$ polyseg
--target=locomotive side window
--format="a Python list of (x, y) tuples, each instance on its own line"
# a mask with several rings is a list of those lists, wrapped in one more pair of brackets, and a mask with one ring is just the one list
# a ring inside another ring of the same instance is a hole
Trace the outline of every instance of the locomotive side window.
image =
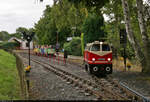
[(109, 45), (105, 44), (102, 44), (102, 51), (110, 51), (110, 49)]
[(86, 45), (85, 49), (87, 50), (88, 48)]
[(86, 45), (85, 50), (89, 50), (90, 48), (91, 47), (87, 46)]
[(91, 48), (91, 51), (100, 51), (100, 44), (93, 44)]

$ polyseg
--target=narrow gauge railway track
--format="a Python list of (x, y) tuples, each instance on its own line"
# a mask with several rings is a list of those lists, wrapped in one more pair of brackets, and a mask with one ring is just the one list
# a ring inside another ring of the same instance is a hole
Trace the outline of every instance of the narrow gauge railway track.
[[(143, 102), (143, 98), (138, 96), (138, 95), (133, 92), (130, 90), (129, 90), (124, 86), (120, 85), (120, 83), (115, 79), (114, 78), (113, 81), (111, 77), (107, 77), (107, 79), (103, 78), (100, 79), (95, 76), (92, 76), (93, 78), (96, 82), (97, 83), (98, 83), (105, 88), (107, 88), (109, 90), (113, 91), (115, 95), (116, 93), (118, 96), (119, 97), (123, 97), (121, 98), (128, 97), (126, 98), (133, 100), (131, 101), (139, 102)], [(144, 101), (147, 102), (149, 101)]]
[(55, 67), (47, 63), (38, 61), (39, 60), (35, 59), (37, 60), (31, 59), (32, 61), (41, 65), (48, 70), (55, 73), (57, 75), (74, 85), (85, 90), (85, 92), (87, 92), (96, 96), (97, 96), (98, 99), (105, 99), (109, 100), (107, 99), (116, 100), (130, 100), (132, 99), (125, 96), (120, 95), (122, 94), (115, 93), (111, 90), (108, 90), (108, 88), (103, 86), (100, 84), (95, 83), (88, 80), (86, 80), (70, 73)]
[[(133, 90), (121, 82), (117, 82), (119, 81), (115, 79), (111, 79), (113, 78), (109, 76), (110, 77), (105, 78), (101, 78), (101, 79), (95, 76), (92, 76), (92, 77), (95, 81), (97, 83), (101, 85), (101, 86), (106, 88), (106, 91), (110, 92), (110, 93), (113, 92), (112, 94), (114, 97), (119, 99), (121, 97), (123, 99), (127, 99), (126, 97), (128, 97), (128, 99), (132, 99), (133, 100), (137, 102), (150, 102), (150, 99), (149, 99), (141, 94)], [(80, 67), (84, 68), (84, 67), (75, 63), (70, 61), (69, 63), (71, 64), (78, 65)], [(58, 60), (57, 57), (56, 59)], [(110, 91), (111, 89), (111, 92)]]
[[(123, 83), (119, 83), (116, 79), (112, 79), (112, 77), (107, 77), (106, 79), (104, 78), (99, 78), (95, 76), (92, 76), (92, 78), (94, 81), (94, 84), (98, 84), (98, 85), (93, 87), (97, 90), (97, 88), (101, 88), (102, 89), (98, 91), (102, 92), (106, 95), (105, 93), (109, 93), (108, 97), (105, 99), (114, 99), (118, 100), (116, 99), (125, 100), (131, 100), (135, 102), (150, 102), (150, 100), (140, 94), (133, 90), (129, 88), (125, 85)], [(43, 62), (46, 64), (50, 66), (51, 66), (53, 65), (51, 65), (48, 63)], [(93, 83), (93, 82), (89, 83), (91, 81), (88, 81), (89, 84)], [(71, 74), (68, 72), (67, 72), (67, 73)], [(67, 81), (69, 81), (68, 78)], [(83, 78), (78, 78), (81, 79)], [(71, 83), (73, 82), (72, 80)], [(57, 67), (55, 67), (53, 66), (55, 68)], [(91, 86), (90, 88), (92, 88)], [(90, 91), (89, 93), (91, 93)], [(106, 92), (103, 92), (104, 91)]]
[[(133, 101), (136, 102), (150, 102), (150, 99), (149, 99), (146, 97), (135, 91), (127, 86), (121, 82), (117, 82), (119, 81), (115, 79), (111, 79), (113, 78), (111, 77), (110, 76), (105, 78), (101, 78), (101, 79), (95, 76), (92, 76), (94, 80), (94, 82), (95, 80), (97, 84), (98, 83), (102, 86), (108, 89), (108, 90), (112, 90), (115, 94), (118, 93), (117, 95), (121, 97), (127, 97)], [(120, 90), (117, 89), (119, 88)]]

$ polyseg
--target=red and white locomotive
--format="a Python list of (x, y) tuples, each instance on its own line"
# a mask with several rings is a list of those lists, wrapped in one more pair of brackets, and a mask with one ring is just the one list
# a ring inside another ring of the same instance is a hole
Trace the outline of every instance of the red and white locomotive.
[(104, 42), (94, 41), (96, 42), (90, 43), (87, 44), (85, 49), (84, 52), (84, 58), (85, 66), (85, 70), (92, 74), (103, 74), (101, 75), (111, 74), (112, 72), (112, 52), (111, 48), (108, 43)]

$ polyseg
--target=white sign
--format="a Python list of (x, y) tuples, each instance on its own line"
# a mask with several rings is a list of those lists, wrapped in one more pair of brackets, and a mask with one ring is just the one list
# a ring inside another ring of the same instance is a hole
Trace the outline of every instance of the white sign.
[(72, 39), (72, 37), (67, 37), (67, 41), (71, 41)]

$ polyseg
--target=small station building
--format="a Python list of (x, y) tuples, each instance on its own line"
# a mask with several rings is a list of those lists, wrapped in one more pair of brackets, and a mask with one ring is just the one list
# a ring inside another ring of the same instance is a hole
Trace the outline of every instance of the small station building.
[[(24, 50), (28, 49), (29, 46), (27, 41), (26, 40), (15, 38), (17, 37), (13, 37), (9, 39), (8, 42), (15, 42), (19, 44), (19, 48), (18, 49)], [(30, 49), (33, 49), (33, 42), (31, 40), (30, 45)]]

